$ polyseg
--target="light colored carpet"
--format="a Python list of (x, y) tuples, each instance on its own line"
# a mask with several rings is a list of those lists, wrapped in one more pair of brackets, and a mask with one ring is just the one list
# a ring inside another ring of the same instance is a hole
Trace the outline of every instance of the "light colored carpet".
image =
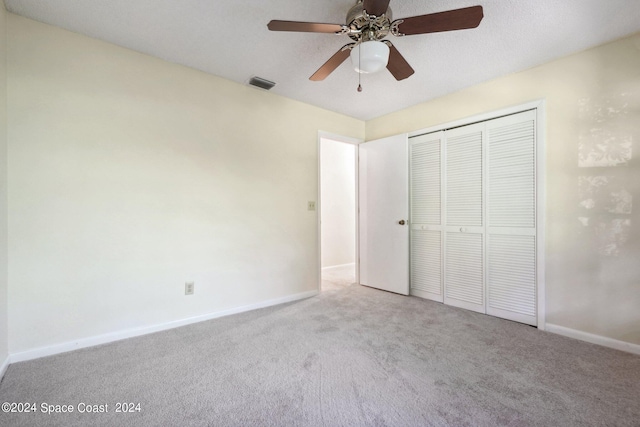
[[(420, 299), (396, 295), (356, 285), (348, 285), (306, 300), (236, 315), (93, 348), (12, 365), (0, 385), (0, 402), (27, 402), (57, 404), (109, 404), (109, 414), (0, 414), (2, 426), (450, 426), (638, 426), (640, 422), (640, 357), (543, 332), (530, 327)], [(116, 401), (140, 403), (141, 412), (130, 414), (114, 413)]]
[(345, 265), (343, 266), (327, 268), (322, 270), (322, 280), (321, 287), (323, 291), (331, 291), (343, 289), (343, 288), (356, 282), (356, 276), (355, 265)]

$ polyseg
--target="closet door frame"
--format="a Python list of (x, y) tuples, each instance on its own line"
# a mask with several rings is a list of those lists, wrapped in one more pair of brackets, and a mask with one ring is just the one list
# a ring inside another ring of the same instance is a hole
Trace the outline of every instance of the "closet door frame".
[(408, 133), (409, 138), (481, 122), (535, 109), (536, 115), (536, 237), (536, 265), (537, 287), (536, 303), (537, 311), (537, 328), (544, 331), (546, 327), (545, 280), (545, 260), (546, 186), (545, 164), (546, 116), (546, 104), (545, 99), (534, 101), (468, 117), (463, 119), (437, 125)]

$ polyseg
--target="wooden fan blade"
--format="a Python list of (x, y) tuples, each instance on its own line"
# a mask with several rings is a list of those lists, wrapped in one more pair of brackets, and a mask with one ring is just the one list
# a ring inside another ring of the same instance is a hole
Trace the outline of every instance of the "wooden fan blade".
[(482, 6), (475, 6), (465, 8), (442, 12), (406, 18), (396, 26), (400, 35), (410, 35), (449, 31), (473, 28), (477, 27), (483, 18), (483, 10)]
[(383, 14), (385, 14), (389, 6), (390, 0), (364, 0), (363, 5), (363, 9), (370, 15), (380, 16)]
[(395, 78), (399, 81), (407, 78), (414, 74), (415, 71), (413, 69), (391, 42), (387, 41), (383, 41), (388, 45), (390, 49), (389, 58), (387, 68)]
[(307, 22), (291, 21), (273, 20), (268, 23), (268, 29), (272, 31), (306, 32), (323, 33), (340, 33), (344, 32), (344, 25), (335, 24), (317, 23)]
[(337, 52), (324, 64), (310, 77), (310, 80), (315, 81), (322, 81), (330, 74), (350, 56), (351, 47), (355, 45), (355, 43), (351, 43), (344, 46)]

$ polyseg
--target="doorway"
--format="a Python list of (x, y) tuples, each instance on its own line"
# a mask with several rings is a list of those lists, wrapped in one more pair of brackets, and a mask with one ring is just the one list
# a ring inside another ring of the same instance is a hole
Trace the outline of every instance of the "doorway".
[(357, 282), (357, 259), (358, 255), (357, 234), (357, 142), (344, 138), (338, 137), (320, 136), (319, 141), (319, 171), (320, 195), (319, 211), (320, 219), (320, 249), (321, 291), (338, 290)]

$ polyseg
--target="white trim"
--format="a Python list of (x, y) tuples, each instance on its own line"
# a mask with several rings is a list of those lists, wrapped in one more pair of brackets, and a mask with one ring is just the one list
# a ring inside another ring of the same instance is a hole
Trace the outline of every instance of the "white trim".
[(90, 337), (59, 344), (38, 348), (17, 353), (10, 354), (9, 362), (13, 363), (30, 360), (80, 349), (113, 342), (125, 339), (149, 334), (205, 321), (226, 316), (304, 299), (312, 297), (319, 293), (315, 290), (296, 294), (220, 311), (202, 315), (151, 326), (131, 329)]
[(537, 209), (536, 216), (536, 256), (537, 268), (536, 272), (537, 292), (537, 327), (541, 330), (546, 330), (546, 261), (545, 257), (546, 251), (545, 237), (546, 215), (546, 196), (547, 192), (546, 183), (546, 100), (539, 100), (535, 106), (536, 112), (536, 202)]
[(0, 367), (0, 381), (2, 380), (11, 362), (11, 357), (9, 356), (7, 356), (5, 360)]
[(432, 126), (407, 133), (409, 138), (425, 134), (472, 124), (486, 121), (508, 115), (539, 108), (544, 107), (545, 101), (542, 99), (533, 101), (527, 103), (515, 105), (502, 109), (480, 114), (449, 122)]
[(364, 143), (362, 141), (356, 145), (355, 150), (355, 209), (356, 207), (355, 218), (356, 223), (355, 226), (355, 237), (356, 241), (355, 266), (356, 279), (355, 283), (360, 284), (360, 235), (359, 231), (360, 223), (360, 206), (359, 202), (360, 198), (360, 189), (359, 156), (360, 143)]
[(358, 145), (364, 141), (361, 139), (344, 136), (328, 132), (322, 131), (318, 131), (318, 139), (322, 138), (351, 144)]
[(318, 267), (317, 276), (317, 281), (318, 291), (321, 292), (322, 274), (322, 247), (321, 214), (321, 141), (325, 139), (351, 144), (355, 146), (355, 206), (356, 211), (355, 216), (355, 227), (356, 232), (355, 241), (355, 249), (356, 283), (360, 284), (360, 261), (359, 218), (359, 146), (365, 140), (343, 136), (323, 131), (318, 131), (317, 146), (317, 199), (316, 210), (317, 232), (317, 244), (318, 252), (317, 263)]
[(355, 267), (356, 263), (355, 262), (353, 263), (349, 263), (338, 265), (329, 266), (325, 267), (322, 268), (322, 271), (328, 271), (345, 267)]
[(317, 288), (318, 292), (322, 292), (322, 240), (321, 217), (321, 182), (322, 178), (321, 173), (321, 163), (322, 153), (321, 149), (323, 136), (319, 130), (317, 140), (317, 193), (316, 197), (317, 201), (316, 206), (317, 241)]
[(640, 355), (640, 345), (614, 339), (581, 331), (553, 324), (547, 323), (546, 326), (546, 331), (571, 338), (576, 339), (622, 351), (629, 352), (635, 354)]

